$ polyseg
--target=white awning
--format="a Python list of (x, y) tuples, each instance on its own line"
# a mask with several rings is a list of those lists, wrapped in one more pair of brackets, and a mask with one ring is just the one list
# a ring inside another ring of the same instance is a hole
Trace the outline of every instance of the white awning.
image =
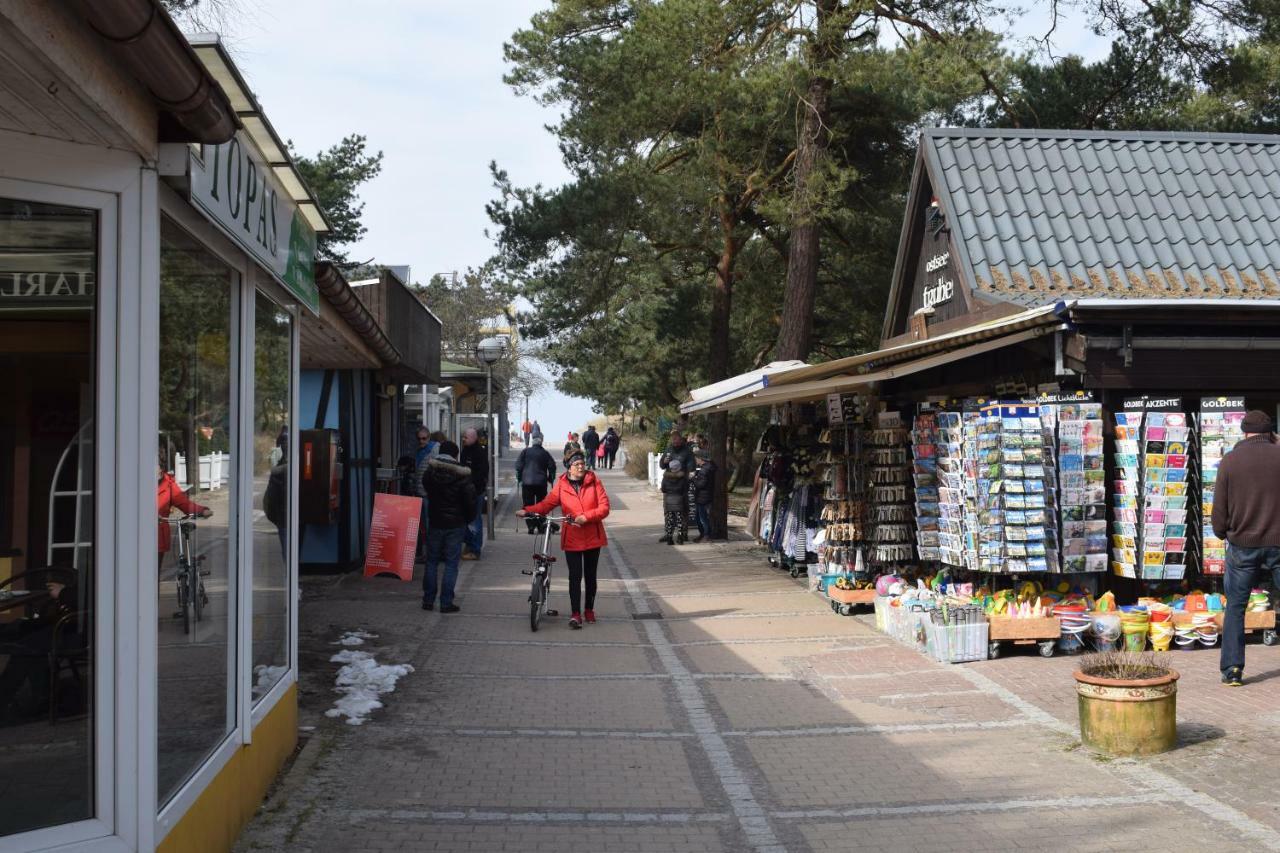
[(721, 406), (733, 400), (743, 397), (768, 386), (770, 377), (777, 374), (807, 366), (805, 362), (796, 360), (771, 362), (762, 368), (744, 373), (716, 383), (695, 389), (690, 392), (690, 399), (681, 405), (681, 412), (687, 414)]

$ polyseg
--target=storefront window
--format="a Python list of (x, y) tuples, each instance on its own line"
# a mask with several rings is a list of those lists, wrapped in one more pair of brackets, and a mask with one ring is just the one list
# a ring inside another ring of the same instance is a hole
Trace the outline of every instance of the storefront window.
[(234, 644), (236, 617), (234, 577), (236, 484), (234, 413), (234, 296), (237, 274), (167, 219), (162, 225), (159, 366), (160, 456), (156, 464), (158, 521), (158, 797), (163, 805), (235, 727)]
[(95, 575), (94, 530), (95, 299), (97, 283), (97, 215), (92, 211), (0, 198), (0, 423), (0, 836), (93, 817), (93, 592)]
[(290, 315), (260, 292), (256, 297), (255, 320), (254, 414), (253, 453), (254, 493), (257, 497), (253, 520), (253, 628), (252, 632), (253, 700), (258, 701), (288, 670), (289, 604), (289, 517), (289, 434), (291, 398), (291, 372), (292, 321)]

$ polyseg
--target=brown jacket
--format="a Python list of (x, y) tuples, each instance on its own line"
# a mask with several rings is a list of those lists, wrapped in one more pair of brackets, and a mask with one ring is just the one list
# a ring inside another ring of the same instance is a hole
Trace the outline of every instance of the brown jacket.
[(1272, 443), (1269, 435), (1250, 435), (1238, 443), (1223, 459), (1219, 467), (1214, 494), (1212, 525), (1215, 535), (1232, 545), (1247, 548), (1280, 547), (1280, 445)]

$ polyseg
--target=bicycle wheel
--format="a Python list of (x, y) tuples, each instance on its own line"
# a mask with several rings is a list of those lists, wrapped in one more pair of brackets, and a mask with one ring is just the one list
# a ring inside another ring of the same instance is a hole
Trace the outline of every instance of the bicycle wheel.
[(546, 590), (540, 573), (535, 573), (531, 588), (529, 600), (530, 604), (530, 625), (533, 632), (537, 631), (545, 608), (546, 600)]
[(191, 573), (192, 582), (189, 597), (191, 599), (194, 612), (195, 621), (201, 621), (203, 613), (204, 606), (207, 600), (204, 588), (203, 581), (198, 569), (194, 569)]
[(189, 595), (188, 578), (189, 572), (180, 569), (176, 581), (177, 601), (180, 614), (183, 621), (183, 630), (184, 634), (190, 634), (190, 618)]

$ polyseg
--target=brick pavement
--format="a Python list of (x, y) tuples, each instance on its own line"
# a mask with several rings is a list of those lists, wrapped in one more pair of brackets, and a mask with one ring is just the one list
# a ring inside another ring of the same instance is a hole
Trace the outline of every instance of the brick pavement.
[[(759, 550), (746, 541), (679, 547), (658, 546), (660, 506), (646, 488), (616, 471), (603, 474), (617, 507), (608, 524), (612, 543), (603, 562), (598, 624), (572, 633), (560, 618), (532, 635), (527, 626), (525, 565), (532, 540), (504, 520), (482, 563), (464, 564), (457, 616), (420, 611), (417, 585), (349, 576), (303, 581), (301, 722), (309, 728), (307, 744), (237, 846), (240, 851), (456, 850), (641, 851), (969, 850), (1280, 849), (1280, 813), (1269, 801), (1269, 774), (1280, 753), (1268, 733), (1280, 715), (1280, 650), (1250, 646), (1250, 671), (1258, 680), (1242, 690), (1226, 691), (1214, 684), (1215, 651), (1179, 654), (1181, 747), (1169, 755), (1139, 762), (1102, 760), (1078, 747), (1069, 659), (1020, 654), (971, 665), (941, 666), (875, 632), (867, 617), (839, 617), (792, 579), (767, 567)], [(357, 627), (379, 634), (366, 646), (382, 662), (409, 662), (416, 668), (363, 727), (350, 727), (322, 716), (333, 700), (333, 639)], [(565, 608), (563, 580), (556, 582), (553, 605)]]

